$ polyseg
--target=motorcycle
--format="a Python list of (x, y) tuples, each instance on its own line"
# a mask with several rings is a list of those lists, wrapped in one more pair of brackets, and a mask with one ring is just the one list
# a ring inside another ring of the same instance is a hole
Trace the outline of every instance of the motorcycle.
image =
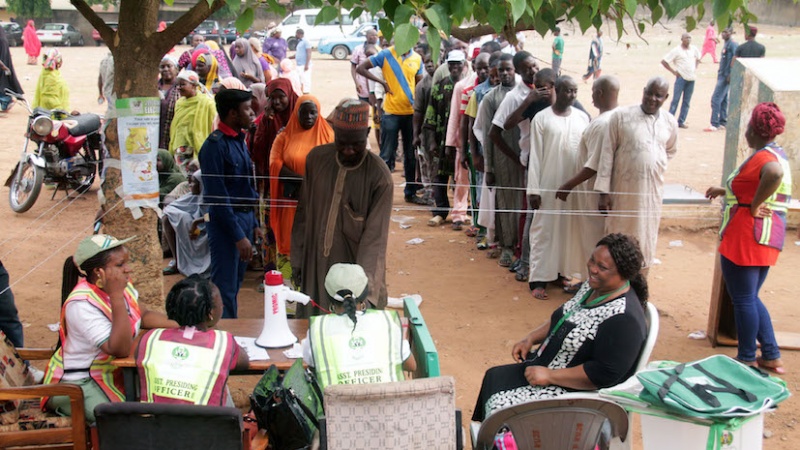
[[(26, 212), (31, 208), (37, 199), (44, 183), (56, 184), (53, 199), (58, 189), (64, 189), (68, 196), (71, 189), (81, 194), (89, 190), (102, 163), (102, 156), (100, 132), (101, 116), (94, 114), (71, 115), (63, 110), (48, 110), (38, 107), (32, 109), (22, 94), (6, 89), (5, 94), (14, 98), (25, 107), (29, 114), (25, 140), (19, 163), (5, 183), (10, 188), (9, 201), (11, 208), (18, 213)], [(35, 149), (28, 150), (31, 145), (35, 145)]]

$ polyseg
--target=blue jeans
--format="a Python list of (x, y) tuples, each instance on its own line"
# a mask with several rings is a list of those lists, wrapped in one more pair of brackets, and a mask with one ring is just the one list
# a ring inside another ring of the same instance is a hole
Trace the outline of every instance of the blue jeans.
[(718, 76), (716, 86), (711, 98), (711, 117), (710, 124), (715, 127), (724, 126), (727, 124), (728, 96), (729, 92), (729, 84), (726, 80), (726, 76)]
[(404, 190), (404, 194), (406, 197), (414, 195), (421, 186), (416, 181), (416, 156), (413, 147), (413, 115), (396, 115), (385, 113), (381, 117), (381, 132), (380, 155), (391, 171), (395, 170), (395, 156), (399, 143), (398, 137), (402, 134), (403, 148), (403, 154), (404, 176), (406, 183)]
[(673, 99), (670, 106), (669, 112), (674, 116), (677, 110), (679, 101), (683, 96), (683, 101), (681, 105), (680, 115), (677, 119), (679, 125), (684, 125), (688, 114), (691, 99), (696, 81), (688, 81), (679, 76), (676, 79), (674, 86)]
[(758, 293), (769, 271), (769, 266), (739, 266), (721, 255), (721, 267), (727, 290), (732, 300), (738, 338), (738, 348), (737, 359), (748, 362), (756, 361), (757, 340), (761, 345), (761, 352), (763, 359), (772, 360), (780, 357), (780, 352), (775, 337), (769, 313), (759, 297)]
[(23, 328), (18, 316), (18, 312), (14, 301), (14, 297), (10, 288), (9, 275), (0, 261), (0, 331), (2, 331), (16, 348), (22, 348), (24, 343), (23, 338)]

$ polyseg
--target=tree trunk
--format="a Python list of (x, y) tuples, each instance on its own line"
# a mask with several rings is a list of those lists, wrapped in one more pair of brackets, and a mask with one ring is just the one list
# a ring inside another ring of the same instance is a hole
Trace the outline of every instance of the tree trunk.
[[(141, 97), (157, 97), (158, 66), (163, 55), (184, 36), (215, 11), (224, 6), (224, 0), (217, 0), (209, 7), (207, 0), (201, 0), (164, 32), (156, 32), (160, 0), (120, 0), (119, 5), (119, 28), (116, 32), (106, 25), (88, 5), (85, 0), (70, 0), (77, 10), (98, 30), (114, 57), (114, 87), (118, 98)], [(151, 308), (163, 311), (164, 298), (162, 268), (162, 252), (157, 233), (157, 215), (152, 209), (142, 208), (143, 216), (134, 221), (130, 210), (124, 208), (123, 199), (115, 192), (122, 184), (120, 169), (108, 166), (102, 188), (107, 203), (101, 206), (106, 214), (104, 218), (105, 232), (120, 239), (135, 236), (139, 238), (126, 245), (130, 251), (133, 270), (133, 280), (143, 302)], [(116, 119), (108, 121), (105, 133), (105, 143), (111, 158), (119, 161), (120, 151)]]

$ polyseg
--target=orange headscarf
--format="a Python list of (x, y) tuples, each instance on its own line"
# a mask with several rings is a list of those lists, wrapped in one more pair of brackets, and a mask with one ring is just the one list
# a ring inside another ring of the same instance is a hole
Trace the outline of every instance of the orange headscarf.
[[(291, 232), (296, 209), (296, 201), (284, 198), (284, 184), (279, 178), (281, 170), (284, 166), (301, 176), (305, 177), (306, 159), (311, 150), (315, 147), (334, 142), (334, 132), (323, 116), (318, 99), (310, 95), (304, 95), (298, 99), (289, 121), (284, 129), (277, 137), (273, 145), (270, 155), (269, 173), (270, 177), (270, 224), (274, 232), (277, 243), (278, 253), (289, 256), (291, 245)], [(318, 114), (315, 124), (308, 130), (303, 129), (299, 120), (299, 112), (302, 105), (310, 101), (316, 105)]]

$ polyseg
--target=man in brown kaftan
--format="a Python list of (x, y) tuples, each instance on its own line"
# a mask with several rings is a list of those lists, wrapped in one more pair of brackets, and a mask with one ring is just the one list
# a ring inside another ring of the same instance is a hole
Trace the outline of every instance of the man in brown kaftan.
[[(324, 286), (325, 276), (334, 263), (354, 263), (363, 267), (369, 279), (369, 292), (367, 299), (374, 307), (382, 309), (388, 304), (385, 279), (386, 255), (393, 191), (393, 185), (388, 168), (379, 156), (366, 150), (369, 129), (368, 120), (369, 105), (356, 99), (344, 99), (336, 108), (329, 119), (335, 132), (334, 143), (315, 147), (307, 157), (306, 170), (292, 232), (292, 267), (295, 284), (323, 308), (330, 310), (332, 301)], [(297, 317), (308, 317), (324, 312), (309, 305), (298, 305)]]

